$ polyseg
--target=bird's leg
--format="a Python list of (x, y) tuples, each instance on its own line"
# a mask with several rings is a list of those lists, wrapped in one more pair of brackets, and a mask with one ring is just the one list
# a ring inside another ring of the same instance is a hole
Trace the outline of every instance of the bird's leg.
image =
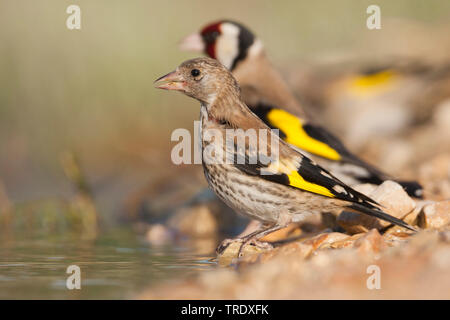
[(231, 239), (226, 239), (222, 241), (216, 249), (216, 254), (221, 254), (231, 243), (236, 242), (244, 243), (249, 239), (257, 235), (261, 232), (266, 230), (263, 224), (260, 224), (258, 229), (255, 231), (250, 233), (243, 236), (242, 237), (242, 232), (237, 238)]
[(231, 243), (238, 242), (242, 243), (245, 241), (246, 237), (250, 236), (256, 233), (260, 232), (260, 229), (256, 230), (256, 231), (244, 236), (240, 236), (240, 234), (237, 238), (231, 239), (226, 239), (221, 242), (216, 249), (216, 253), (219, 254), (221, 254)]
[(267, 249), (271, 249), (273, 248), (271, 244), (267, 242), (262, 242), (258, 241), (258, 240), (266, 235), (276, 231), (285, 227), (285, 225), (273, 224), (275, 225), (272, 225), (267, 228), (258, 230), (242, 238), (242, 243), (238, 252), (239, 259), (242, 255), (242, 251), (245, 246), (249, 244), (253, 244), (261, 248)]
[(238, 257), (240, 257), (243, 249), (245, 245), (251, 243), (259, 247), (267, 249), (268, 248), (273, 248), (271, 244), (267, 242), (259, 242), (258, 239), (263, 237), (266, 235), (276, 231), (285, 227), (291, 222), (291, 214), (281, 213), (276, 223), (268, 224), (261, 224), (259, 228), (255, 231), (247, 235), (234, 239), (226, 239), (217, 247), (216, 252), (217, 254), (221, 254), (231, 243), (240, 241), (241, 245), (238, 252)]
[(242, 240), (241, 238), (237, 238), (235, 239), (225, 239), (217, 246), (216, 250), (216, 254), (222, 254), (229, 245), (234, 242), (241, 242)]
[(264, 224), (260, 221), (256, 220), (251, 220), (244, 230), (237, 236), (237, 238), (241, 238), (253, 232), (261, 229), (263, 225)]
[(289, 225), (292, 220), (292, 216), (288, 213), (282, 211), (279, 215), (277, 222), (270, 225), (266, 225), (266, 228), (262, 228), (242, 238), (243, 242), (238, 252), (238, 256), (240, 259), (243, 248), (247, 245), (251, 243), (261, 248), (267, 249), (267, 248), (271, 249), (274, 247), (268, 242), (261, 242), (257, 240), (266, 235), (281, 229)]

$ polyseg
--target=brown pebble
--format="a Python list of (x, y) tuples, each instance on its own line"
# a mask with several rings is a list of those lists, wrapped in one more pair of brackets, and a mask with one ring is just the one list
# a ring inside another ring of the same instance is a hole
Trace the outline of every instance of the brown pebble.
[(418, 223), (419, 227), (424, 228), (439, 229), (449, 224), (450, 224), (450, 200), (445, 201), (435, 202), (424, 206), (418, 216)]

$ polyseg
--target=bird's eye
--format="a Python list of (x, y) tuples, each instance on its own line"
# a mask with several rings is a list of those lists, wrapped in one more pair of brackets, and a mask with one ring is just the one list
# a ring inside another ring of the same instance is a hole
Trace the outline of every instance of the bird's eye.
[(197, 69), (192, 69), (191, 71), (191, 75), (194, 77), (198, 77), (200, 75), (200, 71)]

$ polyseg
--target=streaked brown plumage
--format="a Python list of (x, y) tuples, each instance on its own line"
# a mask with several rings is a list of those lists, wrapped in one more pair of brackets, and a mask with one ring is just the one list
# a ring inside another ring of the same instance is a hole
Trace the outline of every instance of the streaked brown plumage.
[[(381, 211), (375, 201), (349, 187), (283, 141), (253, 113), (249, 109), (242, 100), (237, 82), (228, 70), (216, 60), (208, 58), (197, 58), (183, 63), (173, 72), (159, 78), (157, 88), (180, 91), (200, 101), (201, 105), (201, 118), (203, 162), (204, 172), (209, 185), (222, 200), (236, 211), (264, 223), (265, 228), (241, 239), (242, 242), (254, 241), (266, 234), (281, 228), (292, 222), (302, 221), (306, 216), (323, 212), (338, 212), (345, 207), (377, 217), (412, 230), (408, 224)], [(241, 156), (248, 160), (255, 152), (259, 156), (262, 151), (256, 146), (247, 142), (243, 151), (236, 144), (236, 138), (242, 138), (243, 132), (249, 129), (255, 129), (257, 134), (266, 133), (268, 137), (268, 146), (273, 141), (278, 143), (278, 153), (273, 147), (267, 155), (275, 155), (274, 159), (268, 163), (233, 162), (229, 163), (217, 161), (217, 157), (221, 155), (236, 159)], [(225, 143), (217, 137), (213, 139), (208, 135), (212, 132), (218, 133), (225, 138)], [(235, 136), (226, 135), (226, 129), (234, 129)]]

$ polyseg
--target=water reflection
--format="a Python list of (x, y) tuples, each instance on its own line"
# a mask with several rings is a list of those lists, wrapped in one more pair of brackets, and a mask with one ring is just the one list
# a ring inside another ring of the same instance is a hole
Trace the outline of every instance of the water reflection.
[[(184, 277), (212, 268), (215, 264), (207, 252), (214, 252), (209, 249), (215, 245), (214, 241), (209, 245), (196, 243), (192, 244), (187, 243), (179, 246), (150, 247), (146, 243), (131, 232), (120, 232), (114, 231), (112, 236), (105, 235), (93, 240), (80, 240), (76, 238), (34, 239), (13, 240), (0, 243), (0, 299), (116, 299), (131, 298), (143, 289), (157, 283), (177, 277)], [(66, 268), (73, 263), (81, 268), (81, 290), (67, 290), (66, 285)]]

